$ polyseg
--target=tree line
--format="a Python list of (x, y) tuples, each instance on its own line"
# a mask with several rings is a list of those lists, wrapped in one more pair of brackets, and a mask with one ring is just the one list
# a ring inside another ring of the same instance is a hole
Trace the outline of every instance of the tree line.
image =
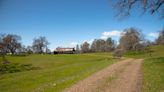
[[(111, 38), (110, 37), (105, 40), (103, 39), (96, 39), (90, 44), (87, 42), (85, 42), (79, 46), (78, 44), (76, 47), (76, 52), (78, 53), (82, 53), (99, 52), (115, 52), (117, 53), (129, 51), (140, 51), (144, 50), (147, 46), (152, 45), (158, 44), (159, 45), (164, 45), (164, 27), (160, 32), (158, 38), (153, 42), (151, 42), (145, 39), (142, 33), (139, 29), (131, 27), (131, 28), (124, 29), (119, 40), (119, 44), (116, 44), (116, 41), (115, 41)], [(32, 45), (30, 46), (25, 47), (21, 42), (21, 37), (17, 35), (13, 34), (6, 34), (8, 35), (1, 34), (0, 37), (0, 50), (1, 54), (5, 54), (10, 53), (13, 55), (23, 53), (29, 53), (27, 54), (35, 53), (39, 54), (46, 53), (51, 53), (50, 49), (48, 47), (49, 43), (50, 44), (46, 38), (46, 37), (41, 36), (37, 38), (34, 38), (33, 41)]]
[(113, 38), (108, 37), (110, 38), (105, 39), (107, 40), (101, 39), (96, 39), (92, 42), (91, 46), (88, 42), (84, 42), (81, 46), (81, 53), (96, 52), (110, 52), (114, 50), (116, 45), (115, 41), (113, 40), (111, 39)]
[(25, 53), (30, 53), (28, 54), (35, 53), (39, 53), (39, 54), (43, 53), (47, 53), (51, 52), (48, 48), (49, 43), (46, 38), (47, 37), (43, 37), (41, 36), (37, 38), (34, 38), (32, 46), (29, 46), (25, 47), (21, 42), (21, 36), (20, 36), (13, 34), (6, 34), (8, 35), (1, 34), (0, 37), (0, 50), (1, 54), (6, 54), (11, 53), (9, 54), (15, 55)]
[(122, 56), (120, 55), (127, 51), (141, 51), (146, 50), (148, 51), (147, 47), (149, 47), (151, 45), (164, 45), (164, 27), (160, 32), (158, 37), (154, 42), (150, 42), (150, 41), (145, 39), (143, 34), (142, 34), (141, 30), (140, 30), (136, 28), (131, 27), (131, 28), (124, 29), (119, 40), (119, 44), (117, 46), (115, 42), (115, 41), (110, 38), (106, 39), (108, 40), (99, 39), (95, 39), (91, 45), (89, 43), (85, 42), (81, 45), (81, 53), (98, 52), (113, 52), (113, 54), (117, 56)]

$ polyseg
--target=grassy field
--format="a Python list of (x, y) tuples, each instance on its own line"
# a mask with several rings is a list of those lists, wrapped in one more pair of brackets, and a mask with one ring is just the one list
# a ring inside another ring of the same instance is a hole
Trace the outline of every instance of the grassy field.
[(130, 52), (125, 55), (127, 57), (140, 58), (144, 58), (145, 60), (143, 66), (144, 81), (143, 84), (143, 92), (164, 92), (164, 46), (152, 46), (151, 49), (153, 51), (151, 55), (151, 57), (149, 53), (141, 53), (143, 52), (138, 53)]
[[(112, 58), (111, 54), (107, 53), (95, 53), (93, 54), (82, 54), (60, 55), (40, 55), (18, 56), (7, 56), (7, 59), (12, 62), (16, 63), (25, 64), (31, 64), (35, 67), (39, 67), (39, 69), (14, 73), (1, 74), (0, 77), (0, 91), (3, 92), (55, 92), (59, 92), (68, 87), (69, 87), (74, 84), (78, 81), (85, 78), (95, 72), (115, 62), (116, 61), (110, 58)], [(142, 91), (145, 92), (163, 92), (164, 90), (164, 46), (152, 46), (151, 49), (152, 50), (151, 57), (149, 53), (137, 52), (130, 52), (126, 53), (125, 57), (142, 58), (146, 59), (145, 60), (143, 66), (143, 70), (144, 78)], [(1, 58), (0, 56), (0, 60), (2, 60)]]
[[(1, 74), (0, 77), (0, 91), (3, 92), (51, 92), (59, 92), (68, 87), (72, 85), (78, 81), (107, 66), (115, 62), (111, 59), (111, 55), (108, 53), (97, 53), (95, 54), (82, 54), (62, 55), (39, 55), (19, 56), (7, 56), (7, 59), (11, 62), (23, 64), (31, 64), (36, 67), (38, 67), (41, 69), (35, 70), (26, 71), (14, 73)], [(1, 56), (0, 59), (1, 61)]]

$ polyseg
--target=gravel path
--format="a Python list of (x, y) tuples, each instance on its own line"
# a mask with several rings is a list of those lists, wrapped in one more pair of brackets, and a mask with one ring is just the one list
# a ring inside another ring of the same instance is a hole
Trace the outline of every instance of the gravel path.
[(140, 59), (127, 59), (118, 62), (104, 69), (99, 71), (85, 79), (80, 81), (71, 87), (63, 91), (64, 92), (140, 92), (142, 81), (142, 69), (141, 71), (142, 61), (144, 60)]

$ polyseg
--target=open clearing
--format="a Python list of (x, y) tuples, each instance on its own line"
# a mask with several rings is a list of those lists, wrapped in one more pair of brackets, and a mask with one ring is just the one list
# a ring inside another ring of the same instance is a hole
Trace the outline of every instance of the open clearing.
[[(114, 63), (114, 61), (111, 57), (110, 53), (94, 53), (92, 54), (81, 54), (53, 55), (38, 55), (18, 56), (7, 56), (7, 58), (10, 62), (24, 64), (32, 64), (33, 66), (40, 67), (40, 69), (13, 73), (9, 73), (0, 75), (0, 91), (3, 92), (60, 92), (64, 89), (71, 86), (72, 85), (98, 71)], [(0, 61), (2, 60), (0, 56)]]
[(70, 88), (67, 89), (63, 92), (140, 92), (141, 90), (142, 84), (141, 86), (142, 80), (142, 73), (141, 68), (143, 59), (128, 59), (126, 60), (120, 61), (100, 71), (85, 79), (79, 82)]
[[(151, 58), (149, 53), (131, 53), (125, 57), (133, 58), (137, 59), (129, 59), (124, 61), (118, 62), (114, 62), (117, 60), (113, 60), (110, 53), (99, 53), (85, 54), (63, 55), (39, 55), (17, 56), (7, 56), (8, 60), (14, 63), (27, 64), (32, 64), (33, 66), (40, 67), (40, 69), (20, 72), (14, 73), (9, 73), (0, 75), (0, 91), (3, 92), (57, 92), (73, 90), (78, 86), (76, 85), (82, 85), (84, 81), (88, 79), (88, 83), (81, 88), (86, 89), (90, 87), (90, 91), (101, 92), (110, 92), (111, 90), (125, 92), (124, 90), (133, 90), (130, 92), (140, 91), (141, 86), (142, 86), (142, 92), (164, 92), (164, 72), (163, 74), (164, 68), (164, 46), (155, 46), (151, 47), (153, 51)], [(136, 58), (143, 58), (144, 60), (143, 65), (141, 59)], [(142, 67), (143, 74), (142, 76), (141, 69), (141, 63)], [(77, 92), (83, 91), (82, 90), (78, 90)], [(99, 76), (93, 78), (92, 76)], [(140, 85), (141, 83), (144, 85)], [(1, 63), (1, 56), (0, 61)], [(136, 80), (133, 82), (131, 81)]]

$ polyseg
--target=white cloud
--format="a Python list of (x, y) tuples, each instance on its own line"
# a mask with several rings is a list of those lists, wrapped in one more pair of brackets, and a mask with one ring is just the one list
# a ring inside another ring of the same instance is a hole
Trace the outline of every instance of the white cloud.
[(159, 36), (159, 32), (152, 32), (148, 34), (148, 36), (156, 38)]
[(69, 47), (77, 47), (75, 46), (79, 43), (75, 42), (71, 42), (68, 46)]
[(93, 39), (88, 40), (90, 41), (86, 41), (90, 44), (93, 44), (91, 43), (95, 40)]
[(120, 37), (122, 32), (123, 31), (114, 30), (113, 31), (103, 32), (101, 36), (101, 39), (105, 39), (109, 37)]
[(75, 42), (72, 42), (69, 44), (73, 45), (77, 45), (79, 43)]
[(93, 39), (89, 39), (91, 40), (85, 40), (81, 43), (84, 44), (82, 43), (86, 42), (90, 44), (93, 44), (91, 43), (95, 40)]

